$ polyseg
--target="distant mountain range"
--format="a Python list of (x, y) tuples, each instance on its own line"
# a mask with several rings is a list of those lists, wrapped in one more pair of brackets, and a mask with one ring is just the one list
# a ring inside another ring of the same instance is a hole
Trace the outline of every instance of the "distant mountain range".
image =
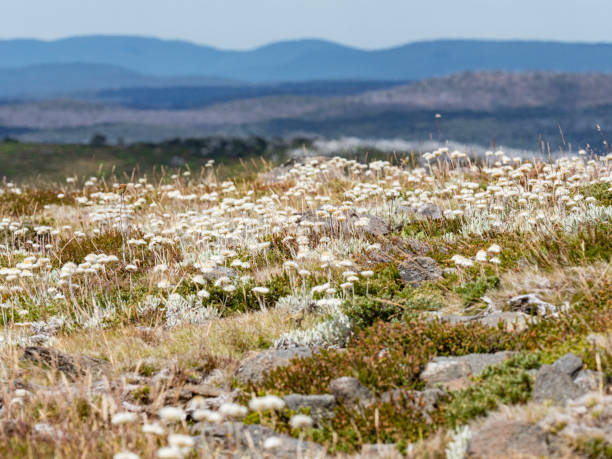
[[(446, 40), (413, 43), (391, 48), (371, 51), (353, 48), (322, 40), (304, 40), (280, 42), (247, 51), (223, 50), (181, 41), (170, 41), (153, 38), (122, 36), (84, 36), (51, 41), (25, 39), (0, 41), (0, 81), (4, 82), (11, 75), (15, 83), (24, 74), (26, 84), (31, 84), (36, 73), (42, 84), (48, 71), (49, 79), (59, 79), (64, 76), (77, 81), (79, 88), (119, 87), (149, 85), (140, 82), (146, 77), (167, 78), (205, 77), (254, 83), (320, 80), (416, 80), (471, 70), (495, 70), (516, 71), (537, 70), (567, 72), (612, 72), (612, 44), (594, 44), (524, 41)], [(167, 81), (164, 85), (176, 85), (176, 81)], [(19, 92), (19, 84), (13, 83), (13, 89)], [(93, 68), (91, 64), (110, 66)]]
[[(499, 141), (532, 150), (547, 138), (576, 145), (601, 144), (603, 135), (612, 127), (612, 44), (589, 44), (525, 41), (446, 40), (414, 43), (387, 49), (368, 51), (319, 40), (285, 41), (246, 51), (222, 50), (186, 42), (122, 36), (88, 36), (51, 41), (29, 40), (0, 40), (0, 136), (11, 135), (25, 140), (86, 141), (94, 134), (104, 134), (112, 141), (162, 140), (174, 137), (195, 137), (211, 133), (253, 134), (290, 136), (303, 134), (336, 137), (345, 135), (426, 140), (436, 137), (483, 144)], [(440, 111), (443, 115), (440, 131), (433, 116)]]

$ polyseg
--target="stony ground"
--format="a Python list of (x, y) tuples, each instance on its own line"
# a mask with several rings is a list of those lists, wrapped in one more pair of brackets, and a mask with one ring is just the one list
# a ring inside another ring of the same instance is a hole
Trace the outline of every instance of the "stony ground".
[(529, 161), (496, 152), (477, 162), (458, 152), (439, 150), (399, 165), (377, 160), (366, 165), (340, 158), (314, 158), (276, 168), (259, 175), (219, 181), (212, 166), (193, 176), (189, 171), (160, 179), (109, 180), (73, 177), (56, 186), (4, 183), (0, 189), (1, 365), (0, 457), (148, 457), (171, 458), (208, 457), (612, 457), (612, 268), (612, 156), (590, 157), (584, 152), (554, 161)]

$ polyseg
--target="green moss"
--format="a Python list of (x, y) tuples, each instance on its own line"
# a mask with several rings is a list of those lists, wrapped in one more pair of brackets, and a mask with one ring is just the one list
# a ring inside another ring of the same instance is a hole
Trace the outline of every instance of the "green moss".
[(575, 446), (578, 451), (590, 458), (599, 459), (612, 459), (612, 443), (607, 439), (599, 437), (595, 438), (591, 438), (586, 440), (581, 440), (577, 441)]
[(540, 354), (528, 354), (514, 357), (499, 365), (486, 368), (476, 380), (476, 384), (464, 390), (451, 393), (443, 405), (447, 425), (453, 428), (495, 409), (501, 404), (509, 405), (527, 402), (530, 398), (533, 382), (526, 370), (540, 367)]
[(612, 206), (612, 189), (609, 183), (601, 182), (594, 184), (579, 188), (579, 192), (585, 197), (593, 197), (597, 200), (599, 205), (608, 206)]
[(388, 321), (399, 316), (403, 313), (404, 309), (395, 304), (383, 300), (364, 297), (355, 297), (357, 298), (345, 302), (343, 306), (344, 313), (350, 318), (355, 327), (359, 329), (367, 328), (378, 321)]
[(151, 401), (150, 397), (151, 393), (150, 387), (145, 385), (140, 387), (132, 392), (132, 396), (134, 400), (140, 403), (147, 404), (151, 402)]
[(453, 290), (461, 296), (466, 306), (471, 305), (479, 301), (482, 296), (489, 290), (498, 286), (500, 281), (497, 276), (486, 276), (484, 277), (480, 277), (473, 281), (467, 282), (462, 285), (455, 287)]

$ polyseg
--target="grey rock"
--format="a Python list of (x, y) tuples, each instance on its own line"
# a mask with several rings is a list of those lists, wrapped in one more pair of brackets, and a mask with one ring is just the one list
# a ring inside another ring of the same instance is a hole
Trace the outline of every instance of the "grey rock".
[(515, 312), (506, 311), (502, 312), (493, 312), (478, 320), (481, 324), (491, 327), (498, 327), (500, 322), (502, 323), (505, 330), (510, 332), (515, 331), (520, 332), (524, 330), (528, 327), (529, 323), (533, 319), (529, 316), (521, 312)]
[(237, 273), (234, 269), (225, 267), (214, 267), (209, 269), (202, 271), (202, 276), (207, 280), (213, 282), (217, 280), (222, 277), (227, 277), (231, 279), (237, 277)]
[(552, 365), (555, 369), (574, 378), (577, 374), (583, 367), (583, 363), (581, 359), (572, 353), (567, 353), (556, 361)]
[(539, 426), (520, 421), (498, 420), (491, 420), (473, 432), (468, 446), (467, 457), (486, 458), (529, 457), (547, 457), (550, 453), (548, 445), (546, 432)]
[(583, 392), (589, 392), (599, 390), (600, 380), (605, 382), (606, 378), (599, 372), (587, 369), (578, 371), (574, 378), (574, 382), (579, 388)]
[(416, 213), (419, 217), (424, 218), (429, 218), (433, 219), (438, 220), (443, 218), (442, 212), (439, 207), (435, 204), (431, 203), (424, 203), (417, 209)]
[[(283, 434), (279, 434), (271, 429), (260, 425), (248, 425), (238, 422), (225, 422), (221, 424), (211, 424), (199, 423), (192, 427), (192, 431), (199, 434), (200, 440), (197, 445), (211, 449), (203, 452), (210, 454), (215, 451), (214, 457), (240, 457), (259, 457), (289, 458), (304, 457), (326, 457), (324, 448), (318, 444), (297, 439)], [(267, 450), (263, 447), (265, 440), (273, 436), (280, 440), (280, 446), (271, 450)], [(215, 453), (222, 453), (219, 456)]]
[(308, 347), (295, 347), (287, 349), (274, 349), (261, 352), (248, 356), (240, 365), (235, 375), (237, 381), (242, 384), (246, 384), (250, 382), (257, 383), (262, 381), (265, 374), (276, 368), (289, 365), (292, 359), (296, 357), (310, 357), (313, 351)]
[(456, 358), (448, 357), (437, 357), (432, 360), (434, 361), (429, 362), (420, 376), (423, 381), (430, 386), (441, 383), (446, 383), (455, 380), (468, 377), (472, 374), (472, 370), (469, 364)]
[(490, 366), (496, 365), (511, 357), (515, 353), (508, 351), (501, 351), (494, 353), (476, 353), (458, 357), (459, 360), (467, 363), (471, 368), (473, 375), (478, 375), (482, 373), (484, 369)]
[(443, 390), (436, 388), (431, 388), (421, 391), (397, 389), (385, 392), (381, 396), (381, 401), (384, 403), (396, 403), (407, 397), (413, 398), (415, 402), (422, 405), (425, 412), (430, 412), (436, 407), (439, 400), (444, 394)]
[(543, 365), (536, 374), (532, 395), (533, 400), (537, 402), (542, 402), (548, 400), (561, 404), (568, 400), (580, 396), (582, 392), (579, 387), (574, 382), (571, 376), (563, 372), (551, 365)]
[(315, 423), (318, 423), (321, 419), (330, 418), (334, 415), (333, 411), (337, 404), (336, 399), (333, 395), (329, 394), (309, 395), (295, 394), (291, 394), (283, 397), (288, 409), (298, 412), (302, 409), (307, 408)]
[(432, 248), (430, 244), (422, 240), (414, 238), (410, 238), (407, 242), (412, 252), (419, 256), (425, 256), (428, 252), (432, 250)]
[(22, 360), (26, 360), (38, 365), (42, 365), (57, 369), (71, 378), (75, 378), (90, 373), (96, 375), (103, 374), (110, 370), (110, 366), (109, 362), (100, 359), (83, 356), (74, 356), (58, 351), (54, 349), (40, 346), (27, 346), (21, 357)]
[(538, 315), (543, 317), (547, 316), (558, 317), (558, 308), (542, 300), (535, 294), (531, 293), (532, 294), (519, 295), (508, 300), (508, 305), (515, 311), (519, 311), (531, 315)]
[(466, 316), (454, 314), (451, 314), (440, 317), (440, 319), (453, 325), (467, 323), (474, 320), (478, 318), (478, 316), (470, 315), (472, 316)]
[(442, 271), (434, 260), (429, 257), (414, 257), (406, 260), (399, 265), (398, 268), (401, 279), (413, 287), (418, 287), (423, 282), (429, 280), (436, 280), (442, 278)]
[(348, 405), (368, 405), (375, 401), (374, 395), (354, 377), (341, 377), (331, 381), (330, 386), (330, 391), (339, 402)]
[(504, 351), (488, 354), (481, 353), (477, 353), (456, 357), (435, 357), (432, 361), (428, 363), (421, 375), (421, 379), (429, 385), (434, 385), (440, 383), (445, 383), (474, 375), (479, 375), (487, 367), (498, 364), (512, 356), (513, 352)]
[[(354, 233), (359, 234), (363, 234), (376, 237), (385, 235), (390, 232), (389, 226), (385, 221), (378, 217), (370, 214), (360, 214), (352, 210), (343, 214), (344, 219), (340, 220), (332, 216), (319, 216), (317, 211), (308, 211), (298, 216), (297, 223), (305, 221), (322, 223), (321, 230), (325, 233), (337, 235)], [(365, 225), (357, 224), (361, 220), (367, 221)]]

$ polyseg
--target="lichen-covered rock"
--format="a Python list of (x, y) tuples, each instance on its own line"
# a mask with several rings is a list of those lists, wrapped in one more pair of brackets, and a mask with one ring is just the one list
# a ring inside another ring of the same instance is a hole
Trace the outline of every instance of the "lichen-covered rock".
[(250, 382), (254, 383), (258, 383), (262, 381), (265, 374), (279, 367), (289, 365), (291, 360), (295, 357), (310, 357), (312, 354), (312, 349), (308, 347), (296, 347), (287, 349), (276, 349), (264, 351), (249, 355), (240, 365), (235, 375), (237, 381), (242, 384), (246, 384)]
[(557, 370), (574, 378), (577, 374), (583, 367), (582, 359), (578, 357), (572, 353), (567, 353), (560, 358), (554, 362), (552, 366)]
[(487, 315), (479, 320), (480, 323), (487, 326), (496, 328), (502, 322), (504, 329), (509, 332), (515, 331), (518, 332), (524, 331), (528, 326), (532, 318), (526, 314), (521, 312), (503, 311), (498, 311)]
[(439, 400), (444, 394), (443, 390), (436, 388), (431, 388), (421, 391), (397, 389), (382, 393), (380, 399), (384, 403), (395, 403), (400, 402), (402, 398), (409, 397), (413, 398), (415, 402), (422, 406), (422, 409), (426, 412), (430, 412), (436, 407)]
[(429, 386), (433, 386), (437, 384), (441, 384), (445, 386), (450, 385), (455, 388), (466, 385), (466, 378), (473, 375), (479, 375), (487, 367), (498, 364), (511, 357), (512, 353), (505, 351), (488, 354), (481, 353), (477, 353), (456, 357), (435, 357), (432, 361), (428, 363), (421, 375), (421, 379)]
[(308, 409), (315, 423), (317, 423), (322, 419), (333, 417), (333, 411), (337, 404), (336, 399), (333, 395), (329, 394), (306, 395), (300, 394), (289, 394), (283, 398), (288, 409), (297, 412), (304, 408)]
[(330, 391), (339, 402), (348, 405), (362, 405), (367, 406), (375, 401), (374, 395), (354, 377), (341, 377), (331, 381), (330, 386)]
[[(260, 425), (248, 425), (238, 422), (225, 422), (221, 424), (197, 423), (191, 430), (199, 435), (199, 446), (208, 449), (203, 451), (205, 457), (254, 457), (268, 457), (292, 459), (298, 457), (317, 457), (322, 458), (326, 457), (324, 448), (320, 445), (278, 433), (267, 427)], [(269, 441), (272, 437), (274, 441)]]
[(442, 278), (442, 271), (436, 262), (436, 261), (429, 257), (410, 257), (399, 265), (398, 268), (401, 279), (406, 283), (413, 287), (418, 287), (422, 282), (430, 280), (436, 280)]
[(21, 358), (36, 364), (48, 366), (58, 370), (72, 378), (90, 373), (97, 375), (107, 372), (110, 368), (109, 362), (99, 359), (83, 356), (74, 356), (58, 351), (54, 349), (40, 346), (27, 346), (24, 351)]
[(308, 211), (298, 216), (297, 223), (307, 222), (313, 227), (324, 233), (335, 235), (363, 234), (376, 237), (388, 234), (390, 231), (389, 225), (379, 217), (369, 214), (360, 214), (353, 210), (348, 211), (338, 215), (332, 215), (320, 210), (315, 211)]
[(561, 404), (570, 399), (575, 398), (581, 395), (582, 391), (575, 383), (570, 375), (551, 365), (543, 365), (536, 374), (532, 395), (533, 400), (538, 402), (551, 401)]

